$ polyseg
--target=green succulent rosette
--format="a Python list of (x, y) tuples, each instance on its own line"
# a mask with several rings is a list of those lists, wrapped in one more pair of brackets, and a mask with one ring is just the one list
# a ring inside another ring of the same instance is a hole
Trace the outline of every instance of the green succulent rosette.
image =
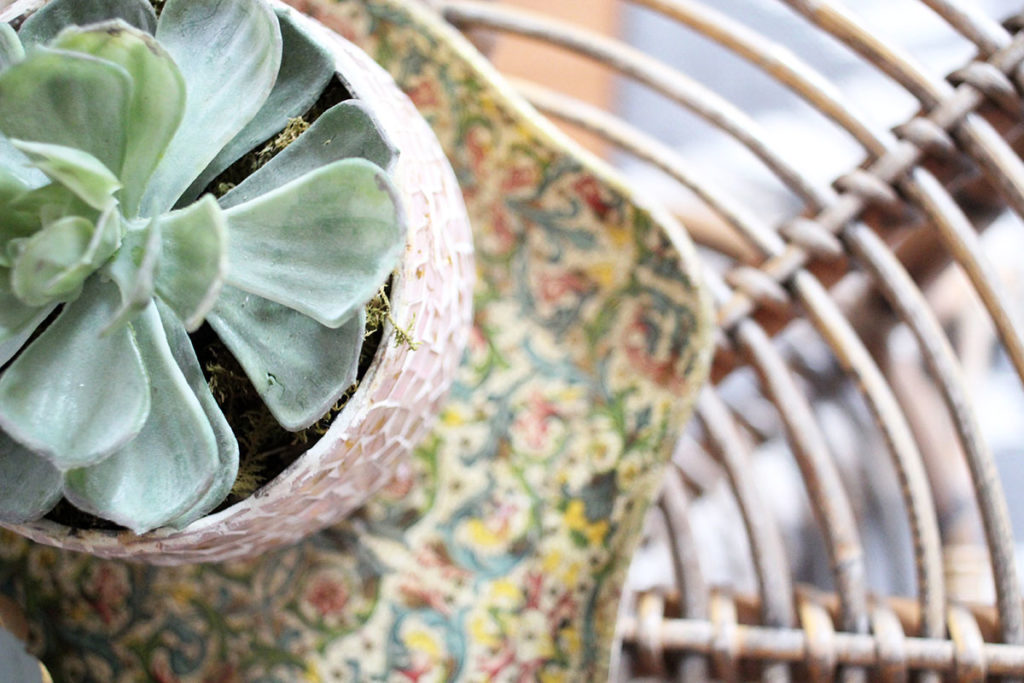
[(319, 419), (354, 381), (365, 328), (364, 308), (395, 267), (406, 239), (402, 210), (387, 172), (396, 157), (363, 104), (348, 100), (325, 110), (295, 141), (219, 199), (202, 190), (240, 157), (272, 138), (316, 102), (335, 73), (331, 56), (284, 13), (277, 13), (263, 0), (168, 0), (158, 16), (145, 0), (54, 0), (26, 19), (18, 30), (0, 26), (0, 522), (20, 523), (40, 518), (64, 496), (76, 507), (141, 533), (164, 525), (183, 527), (223, 502), (238, 471), (239, 446), (205, 379), (188, 335), (206, 321), (235, 356), (275, 418), (286, 430), (304, 429)]

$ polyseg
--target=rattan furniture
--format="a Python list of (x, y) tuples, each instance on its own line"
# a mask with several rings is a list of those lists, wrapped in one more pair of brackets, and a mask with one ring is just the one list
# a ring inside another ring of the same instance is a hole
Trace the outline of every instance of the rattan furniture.
[[(1019, 137), (1024, 107), (1024, 35), (1019, 15), (995, 22), (967, 0), (919, 0), (947, 26), (950, 42), (971, 45), (975, 56), (943, 78), (880, 34), (850, 7), (831, 0), (780, 0), (808, 32), (825, 34), (860, 57), (878, 81), (897, 86), (917, 101), (917, 112), (894, 127), (880, 126), (804, 57), (718, 10), (711, 0), (631, 0), (622, 6), (642, 7), (734, 52), (832, 122), (835, 144), (858, 144), (861, 161), (827, 183), (806, 173), (792, 153), (799, 140), (780, 140), (759, 120), (688, 76), (686, 64), (668, 64), (623, 41), (499, 1), (447, 0), (434, 3), (446, 19), (475, 38), (514, 34), (587, 56), (616, 74), (662, 94), (666, 121), (688, 110), (749, 151), (748, 160), (773, 174), (798, 207), (783, 221), (767, 220), (761, 207), (657, 136), (644, 133), (616, 114), (522, 79), (518, 88), (543, 113), (599, 135), (632, 161), (654, 166), (678, 184), (660, 197), (689, 197), (682, 216), (703, 251), (719, 327), (712, 386), (705, 390), (649, 528), (672, 551), (660, 556), (672, 581), (632, 591), (620, 616), (621, 679), (902, 680), (980, 680), (993, 676), (1024, 677), (1024, 616), (1007, 497), (1016, 493), (1001, 481), (988, 437), (980, 425), (977, 389), (994, 353), (1005, 357), (1018, 380), (1024, 380), (1024, 328), (1003, 267), (1021, 254), (991, 254), (982, 235), (994, 221), (1019, 232), (1024, 214), (1024, 168)], [(709, 553), (690, 511), (716, 487), (725, 485), (740, 512), (755, 583), (749, 592), (722, 585), (705, 570)], [(817, 587), (805, 583), (774, 496), (788, 495), (758, 476), (753, 461), (770, 447), (794, 461), (819, 534), (816, 550), (831, 572)], [(907, 529), (868, 553), (863, 535), (868, 496), (884, 503), (881, 517)], [(912, 558), (912, 584), (903, 596), (878, 591), (869, 580), (870, 566), (896, 569), (900, 556)], [(857, 479), (866, 468), (877, 473), (874, 480)], [(891, 497), (872, 489), (888, 481)]]

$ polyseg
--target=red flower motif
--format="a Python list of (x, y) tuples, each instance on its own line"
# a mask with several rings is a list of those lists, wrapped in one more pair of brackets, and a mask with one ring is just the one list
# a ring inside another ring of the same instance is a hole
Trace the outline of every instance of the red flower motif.
[(593, 211), (603, 220), (614, 206), (601, 197), (600, 185), (596, 178), (590, 175), (585, 175), (573, 184), (573, 188)]
[(324, 577), (314, 581), (306, 596), (306, 601), (313, 606), (322, 617), (342, 613), (348, 601), (348, 591), (341, 583), (329, 578)]
[(567, 294), (578, 295), (587, 291), (590, 287), (590, 283), (586, 276), (576, 271), (560, 271), (553, 274), (543, 274), (538, 279), (538, 287), (541, 300), (547, 303), (552, 303), (560, 299)]
[(501, 188), (503, 192), (508, 192), (526, 187), (531, 187), (537, 184), (537, 170), (535, 166), (521, 166), (512, 167), (501, 183)]
[(115, 614), (122, 606), (128, 590), (116, 572), (109, 565), (101, 564), (98, 569), (89, 587), (89, 592), (93, 597), (88, 601), (104, 623), (109, 625), (113, 621)]
[(638, 312), (626, 332), (623, 346), (632, 365), (645, 375), (657, 383), (674, 391), (682, 389), (686, 376), (677, 355), (663, 351), (660, 355), (657, 349), (657, 340), (652, 338), (659, 333), (650, 321), (645, 319), (642, 312)]
[(522, 435), (523, 440), (530, 448), (541, 450), (545, 444), (550, 430), (549, 419), (559, 415), (557, 406), (539, 393), (534, 393), (529, 399), (527, 407), (516, 421), (515, 427)]
[(423, 80), (408, 92), (409, 97), (418, 109), (435, 107), (439, 104), (439, 100), (436, 83), (431, 80)]

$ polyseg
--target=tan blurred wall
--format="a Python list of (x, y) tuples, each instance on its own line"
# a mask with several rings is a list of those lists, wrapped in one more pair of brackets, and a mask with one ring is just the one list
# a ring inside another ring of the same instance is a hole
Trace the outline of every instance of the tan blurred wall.
[[(611, 106), (614, 93), (611, 75), (607, 70), (595, 65), (592, 61), (543, 44), (539, 41), (504, 35), (499, 38), (493, 53), (493, 60), (500, 71), (527, 79), (606, 109)], [(616, 0), (495, 0), (503, 4), (537, 12), (553, 18), (563, 19), (608, 35), (616, 35), (618, 31), (618, 16)], [(604, 152), (605, 147), (593, 137), (566, 127), (568, 133), (583, 140), (586, 145), (598, 153)]]

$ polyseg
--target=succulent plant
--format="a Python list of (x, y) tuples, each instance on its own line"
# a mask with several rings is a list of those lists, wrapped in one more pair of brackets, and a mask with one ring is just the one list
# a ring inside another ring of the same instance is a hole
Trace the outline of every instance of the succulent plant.
[(365, 325), (365, 305), (392, 272), (405, 242), (402, 212), (387, 173), (395, 155), (362, 102), (347, 100), (326, 110), (293, 142), (217, 200), (203, 189), (234, 162), (276, 135), (315, 103), (334, 74), (333, 58), (283, 13), (278, 14), (263, 0), (167, 0), (159, 16), (145, 0), (55, 0), (27, 18), (18, 29), (0, 26), (0, 521), (17, 524), (44, 516), (63, 496), (80, 509), (141, 533), (160, 526), (185, 526), (222, 502), (238, 472), (239, 446), (203, 375), (189, 335), (206, 320), (239, 362), (273, 415), (286, 430), (303, 429), (319, 419), (354, 381)]

